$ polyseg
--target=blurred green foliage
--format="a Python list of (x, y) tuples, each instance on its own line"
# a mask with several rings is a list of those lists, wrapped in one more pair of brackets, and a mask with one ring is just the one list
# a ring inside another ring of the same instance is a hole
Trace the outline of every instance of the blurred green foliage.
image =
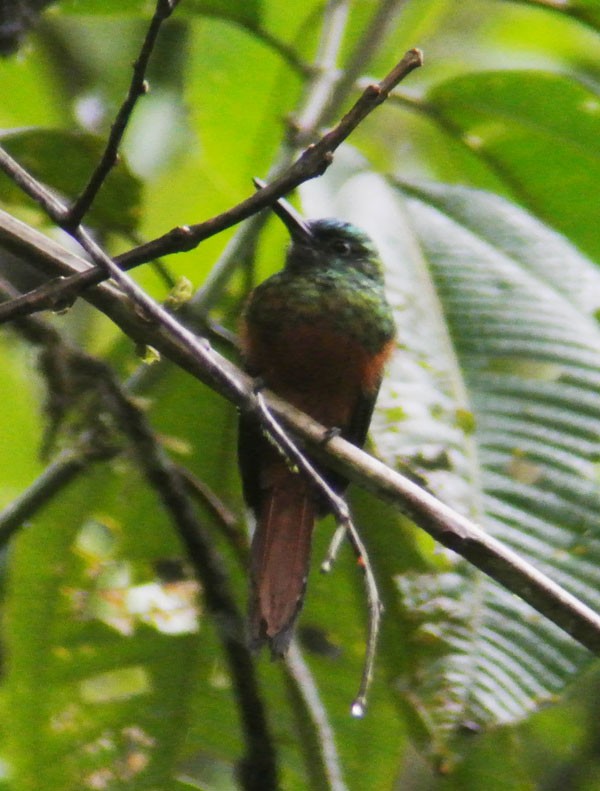
[[(252, 192), (252, 176), (266, 177), (274, 163), (289, 161), (292, 127), (320, 75), (311, 66), (323, 56), (322, 31), (337, 54), (326, 70), (350, 64), (379, 8), (384, 22), (361, 55), (360, 76), (381, 78), (410, 46), (423, 48), (427, 63), (355, 132), (324, 177), (299, 191), (306, 214), (342, 216), (366, 227), (379, 243), (401, 338), (374, 419), (371, 448), (389, 464), (418, 476), (441, 498), (468, 514), (590, 605), (598, 608), (600, 379), (600, 254), (596, 224), (600, 177), (600, 0), (566, 4), (496, 0), (306, 3), (182, 0), (160, 37), (149, 71), (150, 92), (140, 101), (126, 133), (121, 158), (86, 220), (111, 253), (221, 212)], [(593, 659), (567, 636), (365, 492), (354, 491), (351, 504), (369, 549), (387, 609), (368, 716), (357, 722), (347, 713), (359, 679), (365, 639), (365, 604), (361, 579), (350, 550), (345, 550), (331, 576), (317, 574), (332, 530), (329, 520), (318, 527), (301, 634), (306, 667), (283, 668), (260, 656), (256, 667), (276, 746), (282, 789), (530, 789), (600, 790), (596, 704), (599, 676)], [(239, 708), (226, 658), (175, 530), (128, 451), (95, 466), (32, 518), (4, 552), (2, 566), (0, 790), (237, 788), (244, 747)], [(0, 60), (0, 144), (63, 197), (74, 198), (91, 172), (121, 102), (152, 11), (152, 2), (64, 0), (51, 6), (14, 55)], [(235, 460), (236, 410), (196, 381), (160, 362), (138, 376), (141, 363), (133, 344), (86, 305), (45, 317), (67, 337), (111, 363), (124, 378), (137, 371), (136, 390), (164, 447), (235, 512), (242, 537), (246, 536)], [(0, 336), (5, 398), (0, 417), (0, 506), (9, 505), (41, 475), (44, 387), (35, 352), (9, 327)], [(284, 232), (270, 223), (254, 248), (234, 228), (164, 262), (173, 279), (183, 275), (200, 289), (217, 265), (232, 273), (211, 297), (213, 318), (233, 331), (248, 287), (283, 264)], [(246, 595), (246, 564), (207, 505), (198, 507), (242, 613)], [(0, 186), (2, 208), (51, 233), (40, 211), (3, 177)], [(134, 275), (158, 300), (169, 296), (163, 277), (147, 266)], [(343, 100), (340, 113), (359, 95), (352, 86)], [(0, 258), (1, 271), (9, 277), (16, 267)]]

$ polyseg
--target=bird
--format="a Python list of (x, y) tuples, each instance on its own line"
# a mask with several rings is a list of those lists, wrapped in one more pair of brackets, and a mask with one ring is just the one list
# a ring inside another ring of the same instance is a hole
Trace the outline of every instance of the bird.
[[(385, 296), (383, 270), (377, 249), (368, 235), (353, 224), (334, 218), (306, 220), (285, 200), (280, 198), (271, 207), (287, 228), (291, 238), (283, 269), (256, 286), (248, 297), (240, 319), (240, 346), (244, 369), (264, 386), (326, 427), (361, 448), (365, 442), (385, 365), (394, 349), (396, 333), (392, 310)], [(242, 412), (239, 423), (238, 456), (244, 499), (256, 521), (250, 549), (249, 642), (256, 651), (267, 643), (273, 657), (286, 655), (304, 599), (311, 555), (311, 541), (316, 522), (330, 510), (325, 499), (307, 475), (295, 469), (266, 436), (256, 416)], [(319, 472), (338, 495), (344, 491), (348, 482), (339, 474), (317, 467)]]

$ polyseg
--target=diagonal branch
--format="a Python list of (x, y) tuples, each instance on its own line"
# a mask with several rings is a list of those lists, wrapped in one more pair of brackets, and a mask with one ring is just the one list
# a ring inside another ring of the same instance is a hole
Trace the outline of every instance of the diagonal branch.
[(334, 128), (327, 133), (315, 144), (308, 146), (287, 170), (263, 189), (255, 193), (237, 205), (210, 219), (194, 225), (178, 227), (161, 236), (122, 255), (117, 259), (120, 264), (144, 263), (161, 256), (190, 250), (206, 239), (236, 224), (269, 206), (304, 182), (323, 174), (331, 163), (336, 150), (368, 115), (387, 99), (390, 92), (406, 77), (423, 63), (422, 53), (417, 49), (410, 49), (381, 82), (370, 84), (349, 111)]
[[(421, 51), (414, 49), (408, 51), (402, 59), (380, 83), (368, 84), (359, 99), (339, 123), (316, 143), (309, 146), (283, 174), (239, 204), (208, 220), (192, 226), (181, 225), (161, 237), (131, 250), (113, 259), (121, 269), (126, 270), (164, 255), (191, 250), (206, 239), (266, 208), (305, 181), (322, 174), (330, 164), (335, 151), (373, 110), (386, 100), (395, 86), (423, 63)], [(95, 261), (96, 265), (61, 283), (45, 286), (31, 295), (24, 295), (14, 307), (7, 303), (0, 310), (0, 323), (18, 315), (25, 315), (61, 302), (69, 302), (82, 290), (98, 283), (110, 276), (106, 265)], [(58, 225), (70, 233), (74, 232), (76, 225), (74, 218), (81, 213), (81, 207), (77, 212), (64, 206), (48, 188), (38, 182), (0, 147), (0, 168), (34, 200), (39, 204)], [(97, 172), (105, 172), (101, 164)], [(82, 201), (84, 193), (77, 202), (76, 206)], [(115, 122), (113, 129), (121, 127)]]
[[(488, 535), (478, 526), (441, 502), (411, 481), (339, 437), (330, 438), (324, 448), (324, 442), (329, 436), (324, 428), (280, 399), (265, 392), (263, 396), (272, 413), (290, 430), (305, 442), (312, 456), (342, 473), (351, 480), (391, 503), (442, 544), (453, 550), (539, 611), (595, 654), (600, 655), (600, 616), (502, 543)], [(180, 337), (174, 336), (163, 326), (136, 313), (127, 298), (106, 283), (88, 294), (90, 300), (136, 342), (151, 345), (163, 355), (242, 409), (255, 409), (254, 385), (252, 380), (206, 344), (189, 345)], [(13, 218), (0, 211), (0, 241), (7, 239), (8, 246), (28, 249), (28, 261), (48, 272), (64, 274), (89, 265), (33, 229), (29, 228)], [(20, 243), (10, 246), (10, 240), (16, 234)], [(8, 216), (11, 222), (2, 221)]]
[[(354, 716), (363, 716), (369, 687), (372, 677), (382, 607), (376, 583), (365, 548), (352, 523), (346, 502), (337, 495), (318, 473), (265, 407), (262, 396), (253, 392), (246, 400), (244, 406), (259, 417), (264, 428), (278, 445), (298, 464), (324, 494), (341, 524), (343, 524), (360, 559), (364, 570), (369, 609), (369, 633), (366, 657), (359, 692), (352, 706)], [(109, 258), (83, 227), (79, 226), (71, 232), (90, 256), (96, 265), (105, 269), (133, 302), (138, 312), (143, 311), (147, 320), (153, 321), (169, 332), (170, 336), (179, 340), (184, 347), (191, 348), (196, 355), (203, 358), (206, 365), (210, 360), (210, 349), (154, 301)], [(48, 197), (43, 189), (38, 188), (34, 180), (19, 173), (22, 182), (26, 184), (31, 195), (44, 205), (49, 216), (58, 221), (62, 212), (62, 207), (56, 199)], [(220, 374), (229, 387), (240, 388), (236, 378), (221, 369)]]

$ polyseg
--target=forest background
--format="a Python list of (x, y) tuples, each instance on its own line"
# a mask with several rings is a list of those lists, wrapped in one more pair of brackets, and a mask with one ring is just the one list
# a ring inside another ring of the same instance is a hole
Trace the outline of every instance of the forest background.
[[(349, 715), (362, 672), (368, 628), (363, 574), (345, 545), (331, 574), (318, 574), (335, 523), (319, 527), (299, 639), (286, 664), (250, 656), (238, 637), (246, 606), (246, 529), (236, 459), (236, 400), (169, 351), (164, 327), (120, 291), (66, 289), (58, 265), (82, 266), (77, 223), (53, 215), (24, 177), (15, 183), (18, 162), (64, 201), (76, 200), (93, 173), (132, 78), (155, 8), (140, 0), (63, 0), (42, 11), (24, 0), (0, 7), (1, 545), (0, 789), (600, 789), (598, 627), (593, 613), (576, 628), (568, 596), (560, 627), (528, 604), (534, 593), (457, 540), (458, 555), (434, 541), (425, 520), (354, 485), (349, 499), (385, 607), (366, 717)], [(129, 274), (179, 324), (190, 326), (236, 364), (237, 321), (248, 290), (284, 264), (285, 230), (266, 211), (195, 242), (187, 253), (186, 230), (254, 195), (252, 177), (273, 181), (415, 46), (425, 60), (338, 147), (325, 174), (302, 184), (293, 199), (307, 217), (339, 216), (365, 228), (379, 244), (397, 325), (398, 349), (386, 372), (368, 451), (415, 481), (582, 602), (600, 609), (600, 0), (162, 0), (153, 20), (158, 37), (126, 111), (118, 164), (110, 160), (80, 217), (92, 244), (116, 256), (184, 226)], [(360, 460), (353, 477), (376, 489)], [(544, 607), (552, 617), (556, 604), (550, 592)]]

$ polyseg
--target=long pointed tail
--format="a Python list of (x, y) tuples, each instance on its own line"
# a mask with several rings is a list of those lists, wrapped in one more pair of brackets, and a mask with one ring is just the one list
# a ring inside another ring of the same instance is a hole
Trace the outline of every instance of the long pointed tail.
[(310, 560), (311, 541), (317, 509), (307, 481), (301, 476), (286, 469), (286, 473), (266, 495), (260, 512), (251, 550), (251, 577), (250, 622), (252, 644), (257, 647), (268, 641), (273, 655), (282, 655), (287, 651), (293, 632), (293, 627), (303, 602)]

